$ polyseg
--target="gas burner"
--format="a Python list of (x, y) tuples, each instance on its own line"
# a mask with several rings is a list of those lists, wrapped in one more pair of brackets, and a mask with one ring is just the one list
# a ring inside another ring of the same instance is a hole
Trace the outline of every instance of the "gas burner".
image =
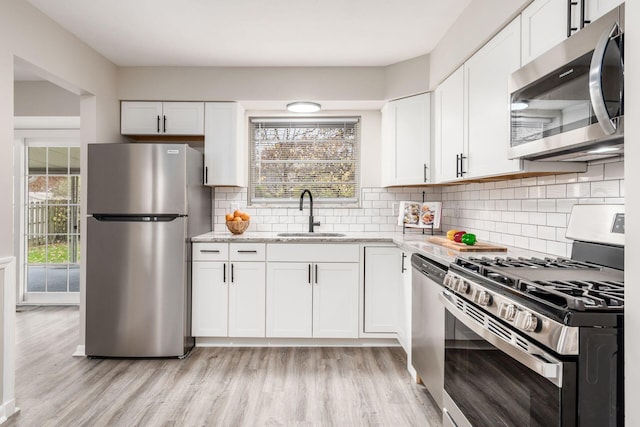
[(458, 258), (454, 261), (454, 268), (472, 272), (483, 277), (484, 280), (501, 288), (507, 288), (512, 293), (530, 300), (532, 304), (540, 304), (551, 309), (598, 312), (621, 312), (624, 306), (623, 271), (602, 267), (595, 264), (560, 257), (554, 258), (476, 257)]

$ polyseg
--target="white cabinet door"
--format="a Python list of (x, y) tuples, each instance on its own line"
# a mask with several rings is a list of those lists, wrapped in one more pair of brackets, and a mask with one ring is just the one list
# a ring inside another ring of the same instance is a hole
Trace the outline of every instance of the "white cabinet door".
[(192, 262), (192, 334), (196, 337), (220, 337), (227, 336), (227, 300), (228, 296), (227, 275), (227, 262)]
[(163, 117), (162, 124), (163, 134), (170, 135), (204, 135), (204, 102), (163, 102)]
[(567, 0), (535, 0), (521, 13), (522, 25), (521, 56), (522, 66), (567, 38)]
[(121, 106), (121, 134), (128, 135), (204, 135), (204, 102), (148, 102), (122, 101)]
[(266, 337), (293, 337), (308, 338), (312, 336), (312, 300), (313, 290), (311, 282), (311, 263), (297, 263), (280, 262), (276, 263), (268, 263), (267, 267), (266, 306)]
[(316, 263), (314, 267), (313, 282), (313, 338), (358, 338), (358, 285), (359, 273), (358, 263)]
[(365, 247), (364, 252), (364, 333), (392, 333), (397, 332), (399, 319), (399, 296), (402, 274), (401, 270), (402, 252), (395, 247)]
[(592, 22), (624, 2), (624, 0), (585, 0), (585, 20)]
[(412, 331), (411, 327), (412, 317), (412, 275), (410, 253), (402, 252), (403, 262), (402, 271), (402, 280), (400, 296), (398, 303), (399, 320), (398, 325), (398, 340), (405, 351), (407, 355), (407, 366), (411, 366), (411, 337)]
[(162, 102), (137, 102), (123, 101), (121, 104), (121, 134), (126, 135), (138, 135), (161, 134), (162, 130)]
[(507, 152), (510, 142), (510, 99), (508, 87), (508, 76), (520, 67), (520, 17), (514, 20), (476, 53), (464, 65), (464, 71), (466, 100), (465, 117), (465, 136), (468, 153), (466, 161), (468, 165), (468, 173), (465, 178), (488, 176), (520, 171), (520, 161), (508, 159)]
[(464, 140), (464, 72), (462, 66), (438, 86), (435, 92), (435, 119), (436, 123), (435, 134), (435, 150), (437, 182), (458, 180), (460, 167), (459, 156), (465, 155)]
[(427, 93), (390, 102), (383, 110), (384, 122), (382, 126), (383, 138), (383, 185), (387, 186), (431, 183), (430, 140), (430, 94)]
[(229, 307), (229, 337), (265, 337), (265, 331), (265, 262), (235, 262), (230, 264)]
[(205, 141), (204, 145), (205, 163), (205, 185), (216, 186), (247, 186), (248, 143), (245, 137), (244, 111), (239, 104), (232, 102), (205, 103)]

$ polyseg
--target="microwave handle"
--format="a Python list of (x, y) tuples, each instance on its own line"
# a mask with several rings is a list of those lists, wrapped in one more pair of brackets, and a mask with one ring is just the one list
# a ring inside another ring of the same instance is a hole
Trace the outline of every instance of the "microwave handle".
[(621, 33), (618, 23), (615, 23), (610, 31), (603, 33), (597, 44), (592, 57), (589, 73), (589, 91), (592, 106), (597, 119), (605, 134), (610, 135), (615, 134), (617, 125), (611, 119), (606, 108), (601, 79), (602, 73), (602, 69), (607, 46), (611, 38)]

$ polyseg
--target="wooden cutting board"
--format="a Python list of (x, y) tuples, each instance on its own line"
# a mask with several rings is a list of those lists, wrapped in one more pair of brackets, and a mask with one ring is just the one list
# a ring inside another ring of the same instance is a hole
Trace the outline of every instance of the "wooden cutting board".
[(463, 243), (454, 242), (444, 237), (438, 237), (434, 236), (429, 238), (429, 242), (438, 244), (444, 247), (462, 252), (506, 252), (508, 248), (487, 243), (477, 242), (473, 245), (467, 245)]

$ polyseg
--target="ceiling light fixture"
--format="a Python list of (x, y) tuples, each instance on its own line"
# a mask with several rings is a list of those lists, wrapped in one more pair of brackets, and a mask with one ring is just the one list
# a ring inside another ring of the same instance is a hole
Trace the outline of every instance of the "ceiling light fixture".
[(313, 113), (318, 111), (321, 109), (321, 105), (317, 103), (304, 101), (298, 101), (300, 102), (295, 102), (287, 104), (287, 110), (292, 112), (303, 113)]
[(512, 110), (522, 110), (528, 108), (528, 102), (524, 101), (515, 101), (517, 102), (512, 102), (511, 107)]

